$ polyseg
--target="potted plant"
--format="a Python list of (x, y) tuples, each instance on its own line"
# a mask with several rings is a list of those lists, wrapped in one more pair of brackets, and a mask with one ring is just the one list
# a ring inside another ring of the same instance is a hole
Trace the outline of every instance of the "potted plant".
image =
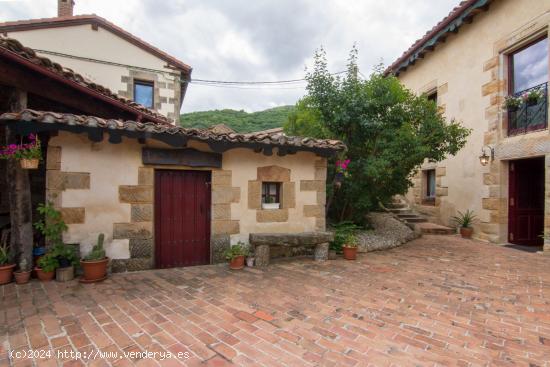
[(0, 284), (5, 284), (10, 283), (12, 279), (13, 271), (15, 264), (11, 263), (11, 254), (7, 243), (4, 243), (0, 248)]
[(532, 106), (537, 105), (544, 95), (543, 96), (543, 91), (537, 88), (535, 88), (530, 90), (523, 93), (521, 97), (527, 106)]
[(224, 253), (225, 258), (230, 261), (229, 268), (235, 270), (239, 270), (244, 268), (244, 263), (245, 257), (248, 253), (248, 249), (242, 242), (238, 242), (237, 244), (229, 247)]
[(30, 134), (28, 137), (29, 143), (20, 145), (12, 144), (5, 147), (0, 151), (0, 159), (15, 159), (19, 160), (20, 164), (23, 169), (34, 169), (38, 168), (39, 163), (42, 159), (42, 155), (41, 144), (39, 139), (35, 134)]
[(20, 164), (23, 169), (37, 169), (40, 161), (42, 160), (42, 156), (41, 143), (38, 137), (34, 134), (30, 134), (28, 138), (30, 142), (27, 144), (23, 144), (20, 146), (15, 154), (15, 158), (19, 160)]
[(337, 254), (343, 253), (343, 247), (346, 243), (350, 234), (354, 234), (359, 229), (363, 228), (350, 221), (344, 221), (332, 225), (332, 230), (334, 233), (334, 239), (330, 242), (329, 247), (329, 259), (333, 260), (337, 258)]
[(510, 96), (506, 96), (504, 102), (504, 107), (510, 112), (514, 112), (518, 110), (521, 106), (523, 102), (522, 99), (512, 95)]
[(107, 257), (103, 246), (104, 242), (104, 235), (102, 232), (98, 237), (97, 244), (93, 246), (92, 251), (88, 255), (81, 259), (80, 264), (83, 270), (83, 276), (80, 281), (84, 283), (90, 283), (104, 280), (107, 276), (107, 267), (109, 262), (109, 258)]
[(267, 210), (274, 209), (280, 209), (280, 203), (275, 203), (273, 197), (268, 197), (264, 200), (267, 200), (263, 203), (262, 204), (262, 209), (269, 209)]
[(48, 252), (38, 260), (38, 265), (35, 270), (37, 276), (40, 281), (50, 281), (54, 278), (56, 269), (59, 265), (57, 259), (52, 254)]
[(15, 270), (14, 275), (16, 284), (27, 284), (30, 279), (31, 274), (31, 270), (27, 263), (27, 261), (24, 257), (19, 263), (19, 268), (16, 272)]
[(473, 231), (472, 224), (478, 219), (472, 210), (467, 210), (463, 213), (458, 210), (458, 215), (452, 217), (452, 221), (456, 223), (459, 227), (462, 238), (471, 238)]
[(59, 243), (54, 245), (52, 249), (52, 254), (57, 260), (59, 265), (56, 269), (56, 280), (62, 282), (69, 281), (74, 279), (74, 269), (78, 264), (78, 258), (73, 247), (67, 245), (63, 243)]
[(347, 237), (345, 242), (343, 246), (342, 246), (344, 257), (347, 260), (356, 260), (357, 256), (358, 240), (357, 236), (354, 233), (350, 233)]

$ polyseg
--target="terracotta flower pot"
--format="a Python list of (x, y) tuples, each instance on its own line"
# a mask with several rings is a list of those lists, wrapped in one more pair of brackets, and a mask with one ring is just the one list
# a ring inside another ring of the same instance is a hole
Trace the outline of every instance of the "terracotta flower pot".
[(83, 277), (82, 282), (95, 282), (100, 281), (105, 279), (107, 275), (107, 267), (109, 260), (108, 256), (101, 260), (81, 260), (80, 263), (83, 270)]
[(347, 260), (356, 260), (357, 256), (357, 247), (350, 247), (342, 246), (344, 258)]
[(39, 160), (37, 159), (21, 159), (20, 162), (21, 168), (26, 169), (37, 169), (39, 164)]
[(15, 264), (9, 264), (5, 265), (1, 265), (0, 268), (0, 284), (6, 284), (11, 282), (12, 280), (13, 269), (15, 268)]
[(52, 281), (55, 275), (55, 271), (46, 272), (42, 269), (38, 267), (36, 267), (35, 270), (37, 276), (40, 281)]
[(462, 238), (466, 238), (468, 239), (472, 237), (473, 232), (473, 228), (469, 227), (460, 227), (460, 233), (462, 237)]
[(229, 265), (230, 269), (235, 270), (239, 270), (244, 268), (244, 263), (245, 257), (243, 256), (238, 256), (236, 257), (235, 257), (231, 260)]
[(14, 274), (16, 284), (25, 284), (29, 282), (31, 274), (31, 273), (30, 269), (29, 271), (15, 271)]

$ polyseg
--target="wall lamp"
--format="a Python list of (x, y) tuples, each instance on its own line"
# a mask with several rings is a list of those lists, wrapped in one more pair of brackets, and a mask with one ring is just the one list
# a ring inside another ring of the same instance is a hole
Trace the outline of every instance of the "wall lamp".
[[(481, 165), (485, 166), (490, 163), (494, 160), (494, 148), (488, 145), (486, 145), (481, 148), (482, 153), (479, 157), (479, 158)], [(487, 147), (490, 151), (490, 156), (486, 154), (486, 149)]]

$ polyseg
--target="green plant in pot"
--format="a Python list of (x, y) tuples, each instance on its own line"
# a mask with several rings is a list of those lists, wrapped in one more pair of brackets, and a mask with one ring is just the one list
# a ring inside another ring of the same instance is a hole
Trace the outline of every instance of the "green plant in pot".
[(12, 261), (12, 255), (8, 246), (5, 242), (0, 248), (0, 284), (6, 284), (11, 282), (15, 265)]
[(333, 241), (329, 245), (329, 258), (335, 258), (337, 254), (341, 254), (343, 251), (343, 247), (346, 243), (350, 234), (354, 234), (355, 232), (363, 228), (350, 221), (342, 221), (342, 222), (332, 225), (332, 229), (334, 232), (334, 237)]
[(104, 280), (107, 276), (107, 268), (109, 261), (104, 248), (104, 234), (102, 233), (98, 235), (97, 242), (92, 249), (80, 262), (84, 274), (80, 281), (84, 283), (90, 283)]
[(244, 243), (238, 242), (237, 244), (229, 247), (224, 253), (225, 258), (230, 262), (229, 267), (234, 270), (239, 270), (244, 268), (244, 264), (245, 258), (248, 254), (248, 249)]
[(456, 223), (460, 230), (460, 233), (463, 238), (471, 238), (473, 233), (473, 229), (472, 225), (477, 221), (477, 216), (475, 215), (473, 210), (469, 210), (469, 209), (464, 212), (458, 211), (458, 215), (452, 217), (451, 220)]
[(349, 233), (346, 238), (344, 245), (342, 246), (344, 257), (347, 260), (356, 260), (357, 256), (358, 244), (359, 243), (358, 238), (355, 233)]
[(27, 284), (30, 279), (31, 273), (31, 269), (26, 259), (24, 258), (23, 257), (19, 263), (19, 269), (16, 271), (14, 273), (16, 284)]
[(56, 257), (51, 254), (53, 253), (48, 252), (38, 260), (37, 265), (38, 265), (35, 269), (37, 276), (40, 281), (50, 281), (54, 278), (55, 274), (55, 270), (59, 267), (59, 263)]
[(74, 267), (78, 266), (78, 258), (73, 247), (63, 243), (63, 234), (68, 228), (65, 222), (63, 221), (61, 212), (55, 209), (50, 202), (45, 204), (40, 204), (37, 209), (38, 213), (42, 215), (42, 219), (34, 224), (35, 228), (39, 230), (45, 238), (49, 245), (48, 254), (57, 260), (56, 277), (57, 281), (68, 281), (74, 279)]

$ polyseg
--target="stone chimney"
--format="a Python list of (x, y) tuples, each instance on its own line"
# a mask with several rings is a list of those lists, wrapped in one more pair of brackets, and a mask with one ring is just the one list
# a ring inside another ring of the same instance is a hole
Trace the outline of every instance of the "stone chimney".
[(73, 16), (73, 12), (74, 2), (73, 0), (58, 0), (58, 17), (68, 17)]

